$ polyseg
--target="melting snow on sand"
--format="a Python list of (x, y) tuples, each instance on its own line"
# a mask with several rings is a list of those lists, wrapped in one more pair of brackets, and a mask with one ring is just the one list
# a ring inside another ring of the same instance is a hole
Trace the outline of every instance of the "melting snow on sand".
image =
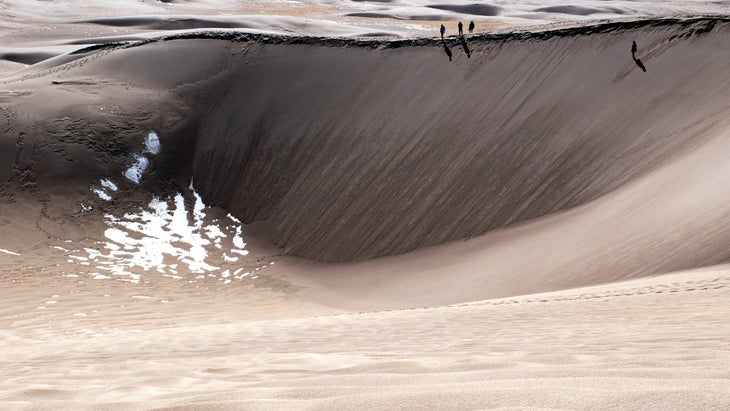
[[(142, 175), (149, 165), (149, 159), (145, 156), (141, 154), (134, 154), (134, 163), (124, 172), (124, 176), (129, 180), (137, 184), (139, 184), (142, 178)], [(158, 135), (154, 132), (149, 132), (144, 141), (145, 149), (143, 153), (155, 155), (159, 153), (161, 146)]]
[[(225, 223), (219, 219), (212, 219), (207, 216), (204, 203), (198, 194), (193, 191), (195, 201), (191, 211), (186, 207), (184, 195), (178, 194), (170, 199), (154, 198), (147, 207), (133, 213), (126, 213), (120, 218), (107, 213), (105, 217), (108, 227), (103, 234), (107, 241), (99, 243), (99, 247), (73, 251), (60, 247), (55, 247), (69, 253), (69, 258), (82, 265), (91, 265), (98, 272), (89, 272), (96, 279), (111, 279), (110, 275), (132, 282), (139, 282), (145, 273), (152, 271), (174, 279), (183, 279), (189, 274), (195, 274), (197, 279), (214, 277), (227, 282), (231, 276), (229, 269), (222, 270), (214, 261), (223, 262), (238, 261), (237, 256), (232, 259), (231, 255), (247, 255), (240, 222), (231, 216), (226, 217)], [(237, 274), (232, 278), (241, 279), (246, 276)]]
[[(180, 280), (192, 273), (197, 280), (213, 277), (228, 283), (233, 279), (241, 279), (249, 275), (243, 268), (221, 269), (218, 264), (228, 265), (239, 262), (239, 258), (248, 254), (242, 236), (242, 222), (229, 214), (226, 218), (227, 223), (223, 225), (221, 219), (210, 219), (205, 212), (206, 208), (200, 196), (195, 192), (191, 181), (190, 188), (195, 201), (191, 211), (187, 209), (184, 195), (179, 193), (173, 198), (153, 198), (149, 205), (135, 213), (128, 213), (120, 217), (106, 213), (105, 218), (108, 227), (103, 234), (107, 241), (98, 243), (98, 247), (92, 248), (86, 247), (82, 250), (69, 250), (63, 247), (54, 247), (69, 254), (68, 262), (89, 267), (89, 273), (94, 279), (103, 280), (115, 278), (138, 283), (145, 273), (155, 271), (164, 276)], [(158, 135), (151, 131), (144, 139), (144, 153), (134, 155), (135, 162), (122, 174), (130, 181), (139, 184), (149, 163), (146, 154), (157, 155), (161, 148)], [(98, 186), (92, 186), (91, 191), (104, 201), (111, 201), (119, 187), (109, 179), (101, 179)]]
[[(123, 172), (123, 176), (128, 180), (136, 184), (140, 184), (144, 173), (150, 164), (150, 160), (145, 154), (156, 155), (161, 151), (161, 145), (158, 134), (153, 131), (148, 133), (144, 140), (144, 148), (143, 153), (133, 154), (133, 163)], [(91, 187), (91, 191), (101, 199), (109, 202), (113, 199), (112, 194), (118, 190), (117, 185), (108, 179), (102, 179), (100, 182), (101, 187)]]

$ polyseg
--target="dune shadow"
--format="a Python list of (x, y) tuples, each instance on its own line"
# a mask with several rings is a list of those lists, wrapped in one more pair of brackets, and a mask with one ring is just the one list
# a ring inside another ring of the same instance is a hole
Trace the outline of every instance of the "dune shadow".
[(641, 60), (635, 57), (633, 57), (634, 62), (636, 63), (638, 67), (642, 69), (643, 72), (645, 72), (647, 71), (645, 66), (644, 65)]
[(443, 39), (442, 38), (442, 42), (444, 50), (449, 59), (449, 61), (452, 61), (452, 53), (450, 49)]
[(460, 41), (465, 53), (466, 53), (468, 58), (470, 58), (471, 53), (465, 38), (466, 37), (462, 36), (460, 37)]
[(425, 6), (433, 9), (446, 11), (456, 13), (484, 16), (496, 16), (501, 15), (502, 7), (495, 5), (473, 3), (475, 4), (465, 4), (461, 5), (449, 4), (438, 4)]
[(114, 27), (142, 27), (151, 30), (180, 30), (193, 29), (216, 28), (251, 28), (244, 24), (239, 22), (209, 19), (189, 18), (138, 17), (113, 17), (109, 18), (100, 18), (81, 21), (79, 22)]

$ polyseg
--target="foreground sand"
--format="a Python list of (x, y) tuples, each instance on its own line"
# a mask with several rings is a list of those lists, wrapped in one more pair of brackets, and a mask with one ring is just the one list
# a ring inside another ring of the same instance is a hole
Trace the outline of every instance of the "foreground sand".
[[(80, 288), (74, 292), (51, 284), (41, 287), (3, 283), (2, 291), (0, 355), (0, 406), (4, 409), (424, 409), (542, 408), (547, 409), (725, 409), (730, 406), (730, 327), (726, 326), (729, 313), (730, 268), (718, 268), (642, 279), (605, 286), (443, 307), (366, 313), (339, 312), (312, 306), (297, 312), (295, 298), (265, 299), (275, 294), (262, 288), (208, 291), (185, 286), (153, 290), (141, 285), (132, 290)], [(29, 290), (60, 290), (53, 308), (38, 310), (29, 302)], [(291, 318), (255, 320), (250, 316), (280, 316), (283, 307)], [(130, 298), (132, 292), (148, 294), (149, 299)], [(93, 307), (87, 316), (72, 315)], [(166, 305), (159, 302), (160, 295), (170, 300)]]

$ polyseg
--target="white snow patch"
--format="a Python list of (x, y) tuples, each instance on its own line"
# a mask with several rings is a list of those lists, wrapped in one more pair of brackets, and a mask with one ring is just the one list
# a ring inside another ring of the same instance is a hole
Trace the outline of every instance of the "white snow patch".
[(117, 185), (112, 182), (111, 180), (107, 179), (102, 179), (101, 178), (100, 183), (103, 187), (112, 191), (116, 192), (118, 189)]
[(193, 209), (186, 207), (185, 197), (181, 193), (166, 199), (154, 197), (147, 206), (120, 216), (104, 214), (107, 228), (104, 232), (105, 240), (92, 247), (70, 250), (57, 246), (53, 247), (69, 255), (68, 261), (94, 266), (90, 276), (95, 279), (110, 279), (138, 283), (151, 272), (174, 280), (189, 279), (202, 280), (209, 276), (217, 279), (217, 274), (222, 274), (224, 279), (231, 277), (231, 270), (213, 265), (213, 261), (231, 263), (239, 260), (237, 255), (248, 255), (242, 236), (242, 226), (238, 224), (225, 224), (219, 219), (212, 219), (200, 195), (192, 189)]
[(145, 157), (137, 154), (133, 157), (135, 158), (135, 163), (131, 166), (124, 172), (124, 176), (129, 180), (137, 184), (141, 182), (142, 175), (148, 166), (150, 161)]
[(155, 155), (159, 153), (161, 146), (159, 139), (159, 137), (156, 132), (150, 132), (145, 139), (145, 146), (146, 152), (150, 153)]
[(11, 255), (19, 256), (21, 255), (15, 252), (0, 248), (0, 252), (5, 253)]

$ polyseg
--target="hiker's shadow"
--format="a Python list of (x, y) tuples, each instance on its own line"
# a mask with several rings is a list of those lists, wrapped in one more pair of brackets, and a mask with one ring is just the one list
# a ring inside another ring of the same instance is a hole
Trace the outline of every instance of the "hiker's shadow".
[(470, 58), (470, 54), (471, 54), (467, 43), (464, 36), (463, 35), (460, 37), (460, 41), (465, 53), (466, 53), (468, 58)]
[(443, 39), (442, 38), (442, 42), (444, 49), (444, 50), (449, 59), (449, 61), (452, 61), (452, 53), (450, 49), (447, 45)]
[(639, 68), (641, 68), (643, 72), (647, 72), (646, 68), (640, 59), (635, 57), (635, 55), (632, 55), (632, 58)]

